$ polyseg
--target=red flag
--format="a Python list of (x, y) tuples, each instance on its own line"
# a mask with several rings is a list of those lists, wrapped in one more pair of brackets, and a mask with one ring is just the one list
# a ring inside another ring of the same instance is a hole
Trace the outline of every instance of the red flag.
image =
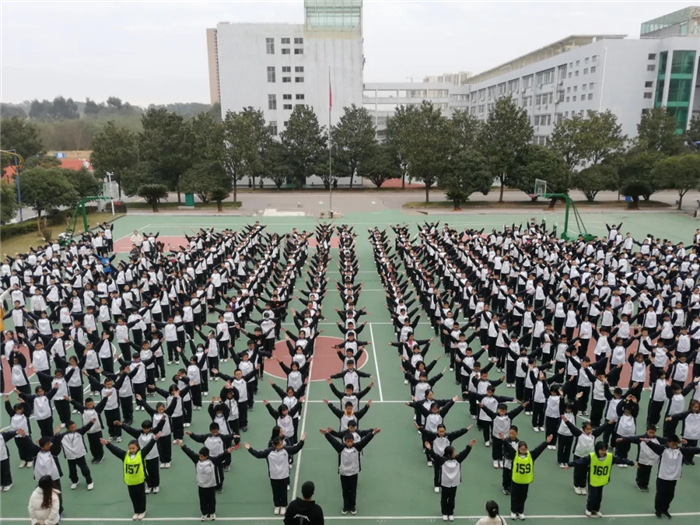
[(329, 109), (332, 109), (332, 88), (331, 84), (330, 67), (329, 69)]

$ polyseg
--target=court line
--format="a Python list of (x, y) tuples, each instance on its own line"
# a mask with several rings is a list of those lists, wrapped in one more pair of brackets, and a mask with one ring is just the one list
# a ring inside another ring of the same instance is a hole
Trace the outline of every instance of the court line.
[(374, 358), (375, 366), (377, 374), (377, 381), (379, 392), (380, 398), (380, 402), (384, 402), (383, 393), (380, 375), (379, 365), (377, 357), (376, 346), (372, 327), (372, 323), (369, 323), (370, 339), (371, 341), (372, 351)]
[[(291, 496), (292, 501), (295, 497), (296, 498), (301, 468), (301, 462), (304, 448), (302, 447), (297, 456), (297, 461), (295, 467), (296, 472), (295, 472), (293, 488)], [(302, 422), (300, 432), (300, 437), (304, 435), (306, 426), (308, 409), (310, 401), (309, 398), (310, 389), (312, 381), (309, 381), (306, 389), (304, 406), (302, 416)], [(309, 369), (308, 378), (312, 377), (312, 373), (315, 360), (312, 360)]]

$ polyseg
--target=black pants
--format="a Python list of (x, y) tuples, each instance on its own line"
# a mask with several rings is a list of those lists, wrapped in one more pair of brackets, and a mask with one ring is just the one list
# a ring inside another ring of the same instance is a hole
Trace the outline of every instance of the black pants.
[(160, 486), (160, 481), (159, 464), (160, 462), (158, 457), (150, 459), (146, 459), (145, 464), (146, 484), (148, 488), (152, 489)]
[(61, 483), (60, 478), (56, 480), (52, 480), (53, 488), (58, 491), (59, 501), (59, 514), (62, 514), (64, 510), (63, 503), (63, 497)]
[(356, 498), (357, 490), (358, 474), (350, 476), (340, 476), (343, 500), (343, 511), (351, 511), (356, 509)]
[(288, 503), (287, 494), (287, 487), (289, 484), (289, 479), (288, 477), (284, 479), (270, 479), (272, 489), (273, 503), (275, 507), (287, 507)]
[(161, 435), (162, 439), (158, 439), (157, 444), (158, 449), (159, 453), (160, 463), (170, 463), (172, 460), (172, 443), (170, 437), (172, 436), (162, 436)]
[(102, 461), (104, 454), (104, 448), (100, 441), (102, 437), (102, 431), (98, 431), (100, 432), (87, 433), (87, 435), (90, 451), (94, 461)]
[(79, 467), (82, 474), (85, 479), (87, 484), (91, 484), (93, 482), (92, 480), (91, 473), (86, 461), (85, 456), (71, 460), (67, 460), (69, 468), (69, 477), (72, 483), (78, 483), (79, 480), (77, 471)]
[(172, 432), (174, 439), (183, 439), (184, 435), (184, 416), (177, 416), (171, 418), (171, 426)]
[(130, 397), (121, 397), (119, 398), (123, 415), (123, 421), (130, 425), (133, 421), (133, 411), (134, 413), (133, 397), (129, 396)]
[(606, 400), (599, 400), (593, 399), (591, 404), (590, 423), (593, 428), (597, 428), (599, 426), (603, 416), (606, 404)]
[[(25, 439), (15, 439), (16, 444), (20, 461), (24, 461), (26, 462), (33, 461), (32, 444)], [(31, 439), (30, 435), (27, 436)]]
[(648, 489), (652, 470), (652, 465), (644, 465), (640, 463), (638, 466), (636, 477), (636, 483), (638, 487), (644, 489)]
[(121, 426), (114, 425), (114, 421), (120, 420), (121, 418), (119, 407), (115, 409), (111, 410), (105, 410), (104, 414), (108, 429), (108, 433), (111, 438), (121, 437), (122, 433)]
[(443, 516), (450, 516), (454, 515), (455, 502), (457, 487), (446, 487), (442, 486), (441, 489), (441, 512)]
[(511, 486), (511, 513), (522, 514), (524, 513), (525, 503), (527, 499), (529, 488), (529, 484), (521, 484), (513, 482)]
[(590, 485), (588, 488), (588, 493), (586, 509), (591, 512), (598, 512), (601, 506), (603, 494), (603, 490), (604, 486), (595, 487)]
[(241, 428), (243, 429), (247, 428), (248, 424), (248, 409), (247, 402), (242, 402), (238, 401), (239, 416), (239, 420)]
[(10, 486), (13, 482), (12, 478), (10, 465), (10, 461), (9, 456), (7, 459), (0, 461), (0, 487)]
[(53, 422), (53, 417), (49, 416), (48, 418), (40, 420), (36, 420), (39, 427), (41, 437), (53, 437), (54, 433)]
[[(62, 424), (66, 425), (70, 421), (71, 415), (70, 402), (64, 399), (54, 399), (54, 406)], [(81, 392), (82, 395), (82, 389)]]
[(142, 514), (146, 512), (146, 501), (145, 482), (137, 485), (129, 485), (127, 486), (130, 498), (132, 503), (134, 514)]
[(539, 403), (535, 402), (531, 404), (532, 408), (532, 427), (543, 427), (545, 419), (545, 403)]
[(570, 457), (574, 439), (574, 436), (558, 435), (557, 462), (560, 464), (564, 463), (568, 463)]
[(675, 495), (675, 491), (677, 480), (664, 480), (660, 478), (657, 478), (656, 484), (655, 511), (658, 513), (668, 512)]
[(216, 514), (216, 487), (198, 487), (199, 494), (200, 508), (201, 514), (206, 516), (207, 515)]
[(553, 436), (552, 441), (548, 444), (552, 446), (557, 446), (558, 432), (558, 428), (562, 420), (559, 418), (554, 418), (545, 416), (545, 437), (552, 435)]
[[(574, 487), (581, 488), (586, 488), (587, 478), (589, 467), (585, 465), (575, 465), (573, 473), (573, 483)], [(580, 459), (578, 456), (574, 455), (573, 458), (574, 461)]]

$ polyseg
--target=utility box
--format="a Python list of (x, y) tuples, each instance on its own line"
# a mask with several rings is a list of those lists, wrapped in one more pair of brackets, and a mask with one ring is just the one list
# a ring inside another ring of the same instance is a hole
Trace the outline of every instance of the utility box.
[(194, 194), (190, 193), (186, 193), (185, 196), (185, 206), (190, 207), (195, 207)]

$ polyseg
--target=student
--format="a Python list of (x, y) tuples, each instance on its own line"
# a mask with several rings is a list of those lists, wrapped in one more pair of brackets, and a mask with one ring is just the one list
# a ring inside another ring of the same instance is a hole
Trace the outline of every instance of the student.
[[(182, 450), (192, 461), (195, 465), (196, 475), (196, 479), (198, 487), (201, 516), (201, 521), (212, 521), (216, 519), (216, 488), (222, 483), (218, 475), (224, 457), (223, 453), (216, 458), (211, 458), (208, 447), (202, 447), (197, 454), (184, 444), (180, 439), (177, 444), (178, 444)], [(232, 446), (228, 451), (229, 453), (233, 452)]]
[(379, 428), (374, 428), (372, 432), (366, 436), (357, 444), (354, 440), (354, 436), (349, 432), (345, 434), (342, 442), (336, 439), (325, 429), (319, 429), (320, 433), (324, 434), (327, 440), (338, 454), (338, 471), (340, 476), (343, 498), (343, 505), (342, 514), (345, 515), (349, 512), (354, 515), (357, 513), (356, 498), (358, 477), (361, 469), (360, 453), (380, 430)]
[(88, 491), (93, 490), (94, 485), (91, 473), (86, 461), (85, 457), (87, 453), (83, 437), (93, 426), (97, 420), (95, 417), (84, 426), (79, 429), (73, 421), (69, 421), (67, 425), (65, 433), (60, 433), (61, 425), (56, 428), (56, 440), (60, 442), (62, 448), (69, 466), (69, 478), (71, 481), (71, 490), (77, 489), (79, 480), (77, 472), (78, 467), (86, 481)]
[(15, 391), (23, 402), (32, 407), (31, 411), (40, 429), (41, 436), (52, 436), (54, 432), (53, 419), (53, 411), (51, 405), (51, 400), (57, 393), (57, 389), (53, 388), (45, 392), (42, 386), (36, 386), (34, 395), (25, 394), (24, 392)]
[(507, 410), (507, 405), (502, 403), (497, 406), (497, 414), (480, 402), (478, 405), (485, 414), (492, 419), (492, 429), (490, 438), (492, 442), (492, 450), (493, 468), (503, 468), (503, 460), (505, 454), (503, 450), (503, 441), (499, 436), (503, 435), (508, 432), (512, 425), (512, 420), (520, 414), (529, 403), (527, 400), (509, 412)]
[(293, 419), (299, 412), (302, 406), (303, 400), (298, 403), (290, 410), (288, 406), (283, 403), (276, 410), (271, 406), (268, 400), (263, 400), (263, 403), (271, 416), (275, 420), (277, 425), (283, 429), (284, 437), (290, 444), (294, 445), (296, 442), (296, 429), (294, 426)]
[(15, 430), (11, 430), (0, 433), (0, 489), (2, 492), (6, 492), (10, 490), (13, 484), (9, 455), (9, 449), (6, 447), (8, 442), (17, 436), (21, 439), (26, 435), (23, 429), (19, 429)]
[(497, 502), (491, 500), (486, 502), (485, 508), (488, 516), (481, 518), (477, 523), (476, 521), (476, 525), (507, 525), (505, 520), (499, 515), (499, 507)]
[(152, 422), (155, 428), (160, 428), (161, 439), (157, 441), (157, 448), (160, 465), (160, 469), (166, 469), (170, 468), (172, 459), (172, 444), (170, 438), (172, 434), (172, 421), (171, 417), (177, 406), (177, 398), (172, 399), (167, 409), (164, 403), (158, 401), (155, 410), (137, 394), (137, 404), (140, 404), (148, 413), (152, 417)]
[(160, 435), (157, 435), (141, 449), (137, 440), (133, 440), (129, 442), (127, 452), (103, 439), (101, 441), (104, 446), (115, 456), (122, 461), (123, 465), (122, 469), (124, 482), (127, 486), (134, 513), (131, 520), (139, 521), (145, 519), (146, 511), (145, 458), (154, 447)]
[[(432, 432), (414, 422), (414, 426), (419, 430), (423, 443), (427, 442), (431, 444), (432, 452), (440, 456), (444, 456), (445, 450), (450, 445), (457, 439), (468, 432), (472, 427), (472, 425), (449, 433), (446, 432), (446, 427), (442, 424), (438, 425), (437, 432)], [(441, 467), (433, 463), (431, 454), (429, 450), (425, 449), (426, 455), (428, 459), (428, 466), (434, 468), (434, 492), (439, 493), (441, 484)]]
[(659, 456), (650, 449), (647, 443), (640, 440), (646, 439), (664, 446), (667, 441), (665, 438), (656, 436), (657, 429), (656, 425), (648, 424), (644, 435), (618, 438), (618, 441), (627, 441), (639, 445), (637, 457), (637, 462), (636, 487), (642, 492), (649, 492), (649, 484), (652, 468), (659, 463)]
[[(694, 399), (689, 402), (688, 410), (674, 415), (666, 419), (668, 423), (669, 420), (676, 421), (683, 421), (682, 435), (688, 447), (696, 447), (700, 438), (700, 401)], [(694, 465), (695, 464), (691, 456), (684, 464)], [(690, 383), (695, 386), (698, 383)]]
[(687, 462), (695, 455), (700, 453), (700, 447), (679, 446), (682, 441), (676, 434), (668, 435), (666, 446), (658, 444), (647, 438), (641, 438), (640, 441), (644, 442), (660, 459), (657, 475), (655, 502), (655, 514), (657, 518), (665, 517), (671, 520), (672, 516), (669, 512), (670, 506), (674, 498), (676, 485), (681, 476), (683, 464)]
[(285, 440), (281, 436), (277, 436), (272, 439), (272, 446), (262, 451), (257, 451), (251, 448), (248, 443), (244, 443), (244, 446), (251, 455), (259, 459), (266, 459), (268, 466), (268, 473), (272, 489), (274, 510), (272, 514), (279, 515), (285, 515), (287, 504), (288, 506), (287, 490), (289, 486), (290, 476), (291, 457), (302, 449), (305, 443), (306, 434), (303, 434), (299, 442), (291, 446), (285, 446)]
[(307, 481), (302, 484), (301, 489), (302, 498), (298, 498), (291, 502), (285, 514), (284, 525), (298, 525), (302, 523), (305, 525), (324, 525), (324, 517), (322, 508), (312, 499), (315, 491), (314, 482)]
[(29, 516), (32, 525), (57, 525), (60, 521), (60, 502), (59, 495), (53, 486), (52, 477), (47, 475), (41, 477), (37, 487), (30, 497), (28, 508)]
[(519, 442), (516, 449), (509, 446), (503, 448), (504, 456), (508, 458), (512, 462), (511, 503), (511, 518), (521, 520), (525, 520), (524, 510), (526, 501), (528, 496), (529, 486), (534, 480), (534, 463), (552, 440), (554, 435), (549, 435), (546, 440), (530, 452), (528, 449), (527, 443), (523, 441)]
[(91, 464), (98, 464), (103, 461), (104, 451), (103, 447), (100, 442), (103, 427), (101, 415), (110, 397), (117, 393), (108, 393), (106, 398), (104, 396), (96, 406), (92, 398), (86, 398), (84, 406), (74, 401), (70, 400), (76, 409), (82, 416), (82, 421), (85, 425), (92, 422), (90, 429), (87, 434), (91, 454), (93, 458)]
[(443, 456), (438, 456), (432, 451), (432, 447), (429, 442), (425, 442), (424, 445), (431, 455), (433, 462), (441, 468), (441, 512), (443, 521), (454, 521), (454, 513), (456, 492), (461, 480), (461, 464), (467, 457), (476, 443), (476, 439), (472, 439), (465, 449), (458, 454), (453, 446), (446, 447)]
[(339, 420), (339, 429), (342, 433), (348, 429), (348, 421), (355, 420), (359, 427), (359, 421), (364, 417), (371, 406), (372, 401), (370, 399), (363, 408), (356, 412), (353, 409), (353, 404), (351, 401), (345, 402), (344, 411), (342, 411), (326, 399), (322, 401), (329, 406), (328, 407)]
[(635, 463), (627, 459), (616, 456), (609, 452), (607, 446), (604, 442), (600, 441), (595, 444), (595, 451), (588, 455), (567, 464), (564, 468), (565, 471), (570, 467), (580, 465), (588, 468), (588, 491), (586, 508), (585, 513), (587, 517), (604, 517), (600, 511), (604, 487), (609, 483), (613, 464), (623, 464), (635, 467)]
[(195, 434), (187, 430), (185, 434), (198, 443), (202, 443), (208, 451), (208, 455), (215, 466), (217, 471), (216, 476), (217, 482), (216, 487), (216, 491), (220, 493), (223, 491), (224, 472), (223, 468), (224, 464), (230, 456), (226, 455), (229, 448), (232, 448), (232, 443), (235, 435), (230, 434), (222, 434), (218, 423), (212, 422), (209, 426), (209, 434)]
[[(576, 440), (574, 447), (574, 461), (589, 455), (594, 452), (595, 446), (595, 438), (602, 435), (608, 424), (593, 429), (590, 423), (583, 423), (580, 430), (575, 424), (567, 418), (565, 414), (561, 414), (561, 422), (566, 425), (568, 429)], [(576, 494), (583, 495), (587, 495), (586, 482), (586, 470), (585, 466), (579, 465), (574, 466), (573, 480), (574, 490)]]
[[(9, 395), (4, 395), (6, 411), (10, 417), (10, 431), (17, 431), (22, 430), (25, 434), (31, 438), (31, 430), (30, 419), (24, 412), (24, 403), (18, 403), (13, 406), (10, 404)], [(26, 440), (15, 440), (18, 451), (18, 455), (20, 460), (19, 468), (32, 468), (32, 457), (31, 452), (27, 446)]]
[[(144, 459), (146, 494), (159, 493), (160, 489), (159, 458), (159, 450), (157, 446), (152, 448), (145, 455)], [(144, 450), (147, 443), (153, 440), (156, 434), (162, 437), (161, 431), (166, 421), (162, 421), (155, 429), (151, 420), (143, 420), (140, 431), (124, 423), (118, 422), (114, 422), (119, 426), (128, 434), (137, 440), (140, 448)]]

